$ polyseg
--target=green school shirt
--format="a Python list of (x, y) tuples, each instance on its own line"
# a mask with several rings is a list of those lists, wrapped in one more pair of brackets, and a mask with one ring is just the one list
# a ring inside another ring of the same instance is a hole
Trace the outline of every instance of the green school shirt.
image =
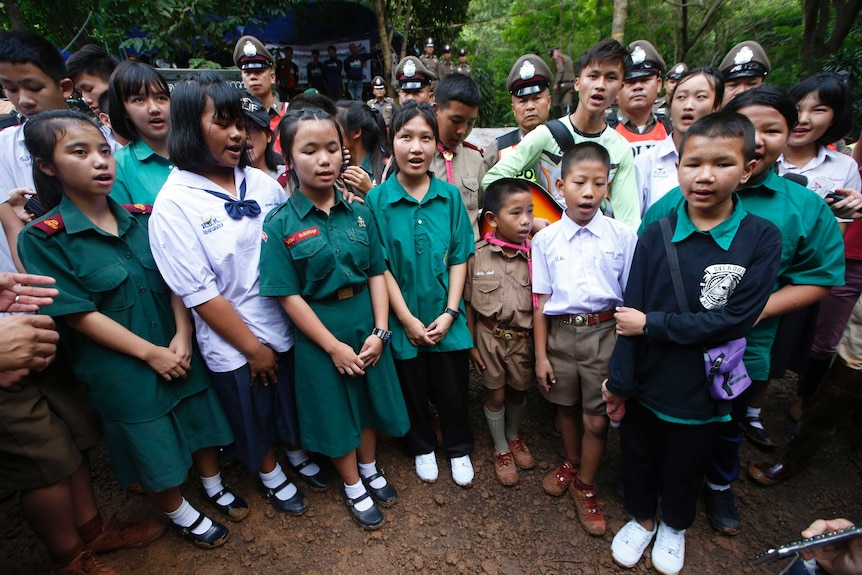
[(117, 173), (115, 183), (110, 196), (119, 203), (130, 203), (153, 204), (157, 195), (174, 166), (172, 162), (156, 153), (142, 140), (135, 140), (116, 152)]
[(139, 336), (159, 346), (167, 347), (175, 334), (176, 327), (170, 301), (171, 293), (160, 275), (150, 251), (147, 227), (150, 208), (136, 209), (134, 216), (110, 198), (108, 202), (118, 222), (118, 236), (111, 235), (96, 227), (71, 201), (64, 197), (59, 206), (23, 229), (18, 240), (19, 254), (28, 272), (55, 277), (59, 294), (43, 312), (58, 319), (58, 327), (77, 376), (89, 385), (91, 403), (106, 419), (128, 423), (147, 422), (167, 414), (184, 398), (205, 390), (211, 383), (199, 354), (194, 353), (188, 379), (165, 381), (142, 360), (106, 348), (66, 325), (62, 317), (72, 314), (98, 311)]
[[(765, 175), (736, 192), (745, 210), (770, 221), (778, 227), (782, 236), (782, 249), (778, 280), (775, 290), (785, 285), (809, 285), (829, 287), (844, 284), (844, 261), (843, 240), (834, 216), (823, 199), (809, 190), (776, 174), (771, 169)], [(769, 378), (770, 352), (780, 317), (773, 317), (759, 323), (748, 334), (744, 361), (750, 377), (756, 381), (765, 381)], [(676, 211), (685, 201), (678, 186), (664, 196), (650, 208), (644, 217), (641, 230), (651, 223)]]
[[(449, 266), (466, 263), (474, 249), (473, 228), (457, 188), (433, 177), (427, 192), (420, 202), (412, 198), (393, 175), (380, 185), (369, 191), (365, 201), (376, 218), (389, 267), (399, 285), (410, 312), (428, 326), (446, 309), (449, 284)], [(391, 344), (395, 358), (402, 360), (416, 358), (419, 352), (443, 352), (471, 349), (472, 338), (467, 327), (463, 300), (458, 304), (462, 315), (455, 320), (445, 337), (434, 346), (414, 347), (409, 341), (403, 328), (393, 313), (390, 318), (390, 328), (393, 332)]]
[(297, 189), (284, 204), (272, 210), (266, 217), (263, 229), (260, 271), (260, 295), (265, 296), (283, 296), (299, 294), (308, 299), (323, 299), (335, 296), (340, 288), (366, 284), (369, 277), (384, 273), (386, 266), (376, 224), (369, 209), (360, 203), (349, 204), (345, 202), (340, 192), (336, 191), (336, 202), (327, 214), (314, 206), (312, 202)]

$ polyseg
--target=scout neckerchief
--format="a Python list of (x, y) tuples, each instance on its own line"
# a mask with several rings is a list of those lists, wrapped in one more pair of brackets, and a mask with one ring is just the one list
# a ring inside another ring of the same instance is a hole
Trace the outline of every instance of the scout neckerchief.
[(452, 160), (454, 156), (453, 151), (446, 149), (441, 143), (437, 143), (437, 150), (441, 153), (446, 163), (447, 177), (447, 182), (454, 185), (454, 180), (452, 168)]
[(254, 200), (245, 200), (246, 190), (246, 181), (242, 180), (240, 187), (239, 201), (225, 194), (219, 192), (208, 190), (203, 190), (221, 199), (226, 200), (224, 206), (229, 217), (235, 220), (239, 220), (246, 216), (255, 217), (261, 213), (261, 209), (258, 203)]
[[(483, 238), (483, 239), (490, 244), (502, 247), (506, 247), (520, 251), (522, 251), (526, 253), (531, 284), (532, 286), (532, 263), (529, 240), (526, 241), (524, 245), (515, 244), (498, 239), (493, 232), (487, 232)], [(534, 293), (532, 295), (533, 305), (534, 309), (538, 309), (538, 295)]]

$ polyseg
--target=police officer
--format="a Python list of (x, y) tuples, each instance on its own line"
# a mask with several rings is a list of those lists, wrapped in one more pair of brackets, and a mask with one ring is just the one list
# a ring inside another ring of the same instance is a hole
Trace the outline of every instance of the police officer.
[(664, 87), (664, 95), (657, 100), (654, 108), (657, 115), (667, 114), (669, 106), (671, 94), (679, 81), (688, 70), (688, 66), (684, 62), (679, 62), (670, 68), (670, 70), (665, 74)]
[(459, 61), (458, 65), (455, 69), (455, 72), (463, 74), (468, 76), (472, 78), (473, 74), (471, 66), (466, 62), (466, 57), (467, 53), (465, 48), (459, 48)]
[(384, 79), (380, 76), (375, 76), (372, 80), (371, 84), (374, 97), (366, 102), (369, 107), (381, 114), (381, 116), (387, 128), (388, 128), (394, 113), (396, 105), (394, 100), (386, 95), (386, 85)]
[[(247, 91), (261, 100), (270, 118), (270, 126), (273, 132), (277, 134), (277, 127), (280, 120), (287, 108), (287, 104), (280, 101), (273, 91), (273, 85), (275, 81), (275, 74), (274, 69), (275, 61), (273, 56), (267, 48), (254, 36), (247, 35), (241, 37), (236, 43), (233, 54), (234, 63), (241, 71), (241, 75), (244, 86)], [(276, 146), (276, 151), (280, 154), (280, 147)]]
[(771, 70), (771, 64), (762, 46), (756, 41), (746, 40), (733, 47), (722, 60), (719, 69), (724, 79), (725, 87), (724, 96), (722, 104), (724, 106), (738, 94), (763, 84), (766, 77)]
[(434, 52), (435, 45), (433, 38), (429, 37), (425, 40), (424, 53), (419, 58), (427, 70), (433, 74), (434, 74), (435, 78), (439, 77), (438, 70), (438, 59)]
[[(543, 59), (534, 54), (525, 54), (519, 58), (511, 69), (507, 81), (507, 88), (511, 96), (511, 106), (518, 128), (499, 137), (485, 150), (484, 159), (486, 170), (491, 168), (498, 160), (515, 148), (524, 136), (538, 126), (546, 122), (550, 112), (551, 103), (550, 86), (554, 77), (552, 72)], [(536, 181), (535, 168), (530, 168), (516, 176)]]
[(555, 67), (555, 73), (553, 95), (553, 116), (556, 118), (572, 113), (572, 103), (574, 83), (576, 77), (572, 60), (570, 57), (562, 53), (559, 46), (550, 50), (549, 54)]
[(608, 118), (607, 123), (631, 143), (635, 156), (668, 137), (672, 130), (670, 120), (665, 116), (657, 117), (652, 110), (662, 86), (662, 78), (665, 62), (652, 44), (644, 40), (638, 40), (629, 45), (631, 64), (623, 79), (623, 85), (617, 96), (618, 108), (616, 115)]
[(399, 97), (400, 103), (410, 100), (427, 103), (433, 103), (433, 91), (430, 85), (437, 80), (436, 73), (426, 67), (422, 60), (414, 56), (407, 56), (399, 63), (395, 73), (395, 79), (399, 86)]
[(451, 60), (452, 51), (451, 46), (447, 44), (443, 49), (443, 58), (437, 61), (437, 73), (439, 80), (450, 74), (456, 71), (456, 66), (455, 62)]

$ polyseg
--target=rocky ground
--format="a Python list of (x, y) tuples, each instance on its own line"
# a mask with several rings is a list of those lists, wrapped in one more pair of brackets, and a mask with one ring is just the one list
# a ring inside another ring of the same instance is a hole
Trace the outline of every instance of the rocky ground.
[[(206, 575), (300, 573), (312, 575), (335, 574), (419, 574), (480, 573), (490, 575), (545, 574), (654, 573), (647, 558), (629, 572), (614, 565), (610, 555), (611, 536), (628, 520), (614, 486), (619, 470), (618, 433), (612, 429), (604, 465), (599, 478), (599, 498), (609, 523), (608, 535), (598, 539), (587, 536), (579, 525), (569, 497), (551, 498), (541, 491), (541, 476), (559, 463), (559, 439), (554, 437), (553, 409), (533, 390), (524, 435), (539, 463), (537, 469), (521, 473), (521, 483), (512, 489), (501, 486), (494, 478), (490, 441), (482, 414), (480, 389), (475, 380), (471, 392), (473, 423), (478, 436), (474, 458), (476, 480), (473, 489), (461, 489), (451, 481), (446, 460), (440, 457), (441, 475), (436, 485), (421, 484), (396, 440), (382, 443), (378, 460), (400, 492), (399, 504), (385, 511), (387, 522), (380, 531), (365, 533), (351, 521), (334, 488), (324, 494), (306, 491), (312, 507), (305, 516), (294, 518), (275, 513), (255, 492), (255, 480), (236, 465), (225, 469), (227, 481), (248, 500), (253, 509), (247, 521), (232, 527), (232, 539), (222, 548), (212, 551), (197, 550), (172, 531), (146, 548), (120, 551), (104, 556), (104, 561), (123, 574), (201, 574)], [(687, 536), (686, 574), (779, 573), (781, 566), (751, 567), (747, 560), (771, 546), (795, 538), (814, 518), (842, 516), (862, 521), (860, 472), (847, 460), (852, 437), (860, 431), (844, 428), (802, 474), (786, 483), (766, 490), (743, 478), (735, 486), (745, 533), (731, 539), (711, 531), (702, 508)], [(0, 575), (43, 574), (50, 570), (42, 547), (21, 519), (14, 496), (0, 503)], [(104, 449), (97, 449), (93, 460), (97, 494), (104, 513), (125, 518), (157, 513), (143, 497), (128, 493), (115, 484)], [(783, 381), (773, 388), (766, 417), (774, 434), (782, 436), (791, 428), (785, 412), (793, 396), (793, 381)], [(764, 456), (745, 442), (742, 451), (743, 462)], [(194, 504), (201, 502), (196, 481), (184, 490)]]

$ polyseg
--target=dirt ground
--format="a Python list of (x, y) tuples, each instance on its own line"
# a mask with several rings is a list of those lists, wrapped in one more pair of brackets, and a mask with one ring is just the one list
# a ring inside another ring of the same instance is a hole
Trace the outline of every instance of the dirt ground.
[[(539, 464), (535, 470), (522, 472), (519, 486), (503, 488), (494, 477), (490, 440), (481, 410), (481, 392), (475, 379), (471, 390), (473, 423), (477, 438), (473, 460), (477, 475), (473, 489), (461, 489), (451, 481), (446, 460), (438, 454), (441, 478), (432, 486), (420, 482), (396, 439), (380, 446), (378, 461), (400, 493), (400, 501), (385, 513), (387, 522), (379, 532), (364, 532), (351, 521), (334, 488), (322, 494), (305, 490), (312, 508), (299, 519), (278, 514), (256, 494), (255, 480), (236, 465), (224, 469), (225, 480), (252, 505), (252, 513), (244, 523), (230, 526), (233, 536), (224, 547), (211, 551), (195, 549), (173, 530), (146, 548), (119, 551), (103, 556), (104, 561), (122, 574), (219, 575), (241, 574), (419, 574), (482, 573), (488, 575), (547, 574), (651, 573), (652, 569), (647, 556), (631, 571), (617, 567), (610, 558), (610, 540), (627, 519), (614, 486), (620, 469), (617, 431), (612, 429), (599, 482), (599, 499), (610, 528), (603, 538), (588, 537), (579, 525), (569, 496), (553, 498), (541, 492), (541, 477), (559, 462), (560, 439), (553, 437), (553, 409), (534, 391), (530, 392), (525, 437)], [(795, 538), (814, 518), (842, 516), (862, 521), (862, 483), (859, 472), (847, 458), (852, 437), (860, 431), (844, 428), (800, 475), (781, 485), (765, 489), (743, 478), (734, 485), (744, 525), (743, 535), (729, 539), (710, 529), (701, 503), (696, 522), (688, 532), (685, 574), (778, 573), (782, 566), (751, 567), (747, 560), (771, 546)], [(0, 503), (0, 575), (43, 574), (50, 570), (43, 548), (20, 517), (15, 496)], [(157, 514), (144, 497), (130, 494), (115, 484), (103, 447), (92, 454), (96, 490), (104, 515), (125, 518)], [(793, 396), (794, 382), (785, 380), (773, 386), (765, 418), (776, 436), (785, 437), (792, 427), (786, 413)], [(195, 505), (200, 504), (198, 481), (190, 481), (184, 492)], [(742, 450), (743, 463), (764, 456), (745, 441)]]

